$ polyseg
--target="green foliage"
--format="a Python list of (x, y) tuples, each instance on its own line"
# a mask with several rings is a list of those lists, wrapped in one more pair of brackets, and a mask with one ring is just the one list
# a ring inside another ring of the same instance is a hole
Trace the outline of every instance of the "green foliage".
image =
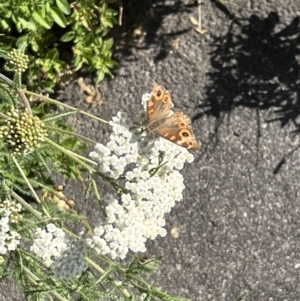
[[(0, 48), (10, 49), (13, 47), (22, 47), (29, 56), (30, 60), (27, 73), (28, 82), (26, 83), (29, 87), (41, 89), (52, 92), (60, 77), (69, 64), (74, 71), (78, 70), (85, 66), (91, 71), (95, 71), (99, 82), (107, 75), (112, 76), (111, 69), (117, 67), (117, 63), (112, 60), (112, 52), (113, 38), (105, 38), (111, 28), (117, 24), (116, 18), (117, 12), (111, 8), (111, 4), (117, 0), (83, 0), (74, 2), (69, 0), (45, 0), (41, 1), (23, 0), (3, 0), (0, 6), (0, 32), (1, 33)], [(61, 57), (71, 57), (67, 53), (73, 51), (72, 61), (68, 61)]]
[[(12, 134), (8, 131), (7, 121), (12, 119), (11, 111), (21, 106), (21, 100), (18, 93), (17, 83), (15, 83), (15, 88), (11, 89), (11, 86), (2, 81), (0, 85), (0, 133), (6, 137), (12, 137), (8, 139), (1, 139), (0, 144), (0, 179), (9, 187), (26, 195), (29, 192), (23, 187), (27, 185), (24, 177), (20, 176), (19, 169), (14, 163), (13, 156), (15, 155), (19, 164), (32, 187), (53, 192), (53, 184), (49, 177), (52, 172), (58, 172), (67, 178), (77, 179), (83, 181), (83, 173), (87, 170), (72, 158), (72, 152), (76, 151), (76, 154), (82, 154), (86, 149), (86, 144), (81, 141), (77, 138), (72, 136), (72, 130), (70, 126), (67, 126), (59, 120), (69, 114), (62, 114), (58, 115), (50, 112), (49, 107), (45, 106), (40, 106), (35, 108), (36, 115), (32, 118), (30, 113), (26, 113), (26, 118), (25, 125), (34, 120), (31, 126), (39, 128), (41, 124), (48, 133), (49, 131), (52, 145), (47, 144), (44, 142), (36, 147), (32, 144), (33, 148), (21, 150), (18, 155), (13, 147), (21, 143), (14, 140), (20, 139), (18, 135)], [(22, 141), (26, 141), (34, 138), (27, 129), (25, 133), (21, 133), (23, 136)], [(67, 152), (63, 152), (54, 145), (62, 146)], [(31, 135), (26, 138), (27, 134)]]

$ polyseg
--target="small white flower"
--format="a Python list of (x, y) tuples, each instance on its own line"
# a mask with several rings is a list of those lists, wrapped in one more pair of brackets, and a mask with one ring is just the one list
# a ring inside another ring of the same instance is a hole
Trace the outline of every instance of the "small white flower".
[(58, 231), (58, 228), (52, 223), (48, 224), (46, 227), (48, 232), (50, 233), (54, 233)]

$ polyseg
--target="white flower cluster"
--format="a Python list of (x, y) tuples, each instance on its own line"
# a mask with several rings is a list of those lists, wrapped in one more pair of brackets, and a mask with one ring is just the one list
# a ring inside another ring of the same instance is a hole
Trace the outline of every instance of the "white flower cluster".
[(88, 268), (85, 258), (87, 253), (86, 246), (86, 239), (82, 236), (77, 240), (67, 236), (63, 230), (51, 223), (47, 225), (45, 230), (40, 228), (36, 228), (34, 242), (30, 249), (33, 252), (43, 260), (43, 264), (48, 267), (53, 266), (54, 268), (56, 277), (58, 278), (67, 280), (73, 277), (80, 277), (83, 271), (84, 271)]
[(47, 229), (37, 228), (34, 235), (35, 237), (33, 244), (30, 249), (34, 253), (42, 259), (43, 263), (46, 267), (50, 267), (53, 263), (55, 259), (59, 258), (62, 253), (67, 249), (68, 243), (68, 238), (63, 230), (62, 230), (51, 223), (46, 226)]
[[(129, 250), (136, 252), (146, 252), (145, 243), (147, 239), (155, 239), (157, 235), (166, 236), (164, 215), (169, 212), (176, 202), (181, 201), (184, 187), (183, 178), (179, 171), (183, 167), (185, 162), (192, 162), (194, 158), (187, 150), (153, 134), (146, 133), (141, 125), (145, 122), (145, 111), (137, 114), (137, 119), (133, 120), (124, 113), (119, 113), (111, 120), (112, 131), (108, 145), (97, 144), (94, 151), (90, 153), (90, 157), (98, 162), (100, 171), (111, 178), (121, 180), (125, 193), (118, 200), (111, 195), (105, 196), (107, 217), (106, 224), (95, 228), (93, 239), (87, 239), (87, 243), (100, 254), (108, 254), (113, 258), (124, 258)], [(144, 102), (151, 96), (147, 94), (142, 97)]]
[(4, 200), (0, 205), (0, 255), (4, 255), (11, 251), (15, 250), (20, 243), (21, 236), (16, 232), (10, 229), (10, 224), (18, 222), (19, 216), (18, 212), (20, 212), (22, 208), (20, 204), (9, 200)]

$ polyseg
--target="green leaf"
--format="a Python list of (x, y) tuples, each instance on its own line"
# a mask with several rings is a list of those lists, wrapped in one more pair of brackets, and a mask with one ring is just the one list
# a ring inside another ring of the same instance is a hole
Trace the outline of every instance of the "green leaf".
[(104, 28), (103, 26), (102, 33), (102, 37), (106, 36), (108, 33), (110, 29), (108, 28)]
[(74, 39), (75, 37), (75, 32), (73, 31), (69, 31), (60, 38), (60, 41), (64, 42), (68, 42)]
[(0, 27), (4, 30), (7, 30), (9, 28), (9, 24), (4, 20), (0, 20), (0, 25), (1, 23)]
[(34, 20), (42, 26), (47, 29), (50, 29), (51, 28), (51, 24), (48, 19), (42, 17), (42, 14), (36, 11), (34, 11), (32, 15)]
[(18, 8), (19, 8), (18, 10), (19, 14), (23, 15), (24, 16), (28, 16), (29, 13), (31, 16), (31, 10), (30, 10), (28, 5), (19, 5)]
[(74, 61), (75, 71), (77, 71), (82, 68), (82, 66), (84, 62), (85, 61), (80, 61), (76, 64)]
[(77, 139), (73, 138), (66, 138), (63, 142), (62, 140), (61, 146), (64, 148), (68, 150), (72, 150), (75, 146), (77, 143)]
[(105, 16), (109, 16), (108, 17), (117, 15), (117, 12), (115, 10), (111, 9), (107, 9), (105, 12)]
[(50, 10), (50, 15), (54, 21), (56, 23), (61, 27), (65, 28), (67, 24), (67, 22), (64, 15), (63, 14), (59, 9), (55, 7), (51, 7)]
[(54, 89), (50, 88), (52, 87), (48, 87), (46, 88), (46, 92), (48, 92), (50, 94), (54, 93)]
[(75, 67), (82, 61), (82, 57), (78, 54), (75, 54), (73, 61), (73, 63)]
[(106, 61), (105, 64), (108, 68), (113, 68), (114, 66), (114, 62), (112, 61)]
[(69, 15), (71, 11), (69, 4), (66, 0), (56, 0), (56, 4), (57, 6), (64, 14)]
[(50, 11), (50, 2), (46, 2), (46, 6), (45, 7), (47, 15)]
[(108, 6), (107, 3), (104, 2), (102, 5), (101, 10), (103, 13), (107, 10)]
[(18, 46), (24, 43), (27, 44), (28, 44), (28, 41), (29, 33), (26, 34), (19, 37), (16, 43), (16, 46), (20, 47)]
[(94, 62), (93, 57), (89, 56), (91, 55), (87, 55), (84, 57), (86, 61), (87, 61), (90, 66), (94, 66)]
[(113, 38), (111, 38), (105, 41), (105, 46), (106, 50), (110, 50), (113, 45), (114, 41)]
[(105, 73), (110, 73), (109, 69), (104, 65), (102, 67), (102, 71)]
[(96, 39), (95, 37), (95, 42), (98, 46), (102, 46), (103, 44), (103, 39), (101, 37), (97, 37)]
[(29, 21), (27, 27), (28, 25), (28, 29), (30, 29), (32, 31), (37, 31), (37, 27), (35, 23), (33, 21)]
[(86, 45), (87, 44), (89, 45), (93, 43), (94, 41), (94, 37), (93, 33), (89, 33), (84, 37), (84, 41)]
[(101, 19), (103, 26), (112, 28), (113, 27), (113, 23), (111, 19), (110, 18), (102, 17)]
[(23, 28), (22, 24), (19, 20), (15, 25), (16, 25), (16, 28), (18, 32), (21, 32)]
[(45, 18), (45, 16), (49, 14), (49, 5), (47, 1), (45, 4), (41, 6), (41, 10), (39, 11), (41, 16), (41, 17)]
[(2, 12), (1, 13), (2, 15), (3, 13), (2, 18), (7, 18), (7, 19), (11, 17), (12, 13), (12, 11), (7, 9), (4, 7), (2, 7)]
[(53, 63), (53, 68), (56, 72), (58, 74), (62, 73), (61, 72), (62, 67), (64, 67), (63, 64), (62, 65), (60, 60), (58, 63), (57, 61), (54, 65)]
[(97, 83), (101, 82), (104, 78), (105, 77), (105, 73), (101, 70), (97, 71)]
[(120, 68), (120, 66), (117, 62), (113, 61), (110, 61), (113, 63), (113, 67), (116, 68)]
[(46, 58), (47, 58), (54, 61), (55, 60), (59, 58), (59, 53), (57, 49), (55, 48), (53, 49), (52, 49), (47, 53)]
[(36, 31), (37, 29), (36, 25), (35, 23), (26, 21), (24, 18), (18, 17), (18, 21), (19, 20), (23, 27), (24, 28), (31, 29), (29, 30)]
[(39, 46), (36, 44), (32, 44), (31, 47), (34, 52), (38, 52), (39, 50)]

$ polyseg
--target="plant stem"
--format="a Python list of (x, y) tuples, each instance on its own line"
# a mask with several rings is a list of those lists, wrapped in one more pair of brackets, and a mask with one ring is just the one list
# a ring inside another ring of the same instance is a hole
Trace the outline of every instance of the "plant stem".
[[(85, 258), (89, 265), (102, 274), (102, 275), (106, 273), (104, 270), (93, 261), (87, 257)], [(112, 279), (112, 283), (122, 292), (125, 297), (130, 298), (131, 296), (129, 292), (125, 289), (121, 289), (120, 286), (122, 283), (118, 281), (116, 281)]]
[[(38, 286), (40, 281), (41, 280), (28, 269), (25, 267), (23, 267), (23, 271), (28, 275), (28, 279), (35, 285)], [(50, 294), (53, 294), (58, 300), (63, 301), (69, 301), (69, 299), (66, 299), (59, 294), (55, 291), (51, 291)]]
[(36, 210), (30, 205), (22, 198), (16, 193), (12, 190), (4, 183), (3, 182), (3, 186), (7, 193), (8, 193), (15, 199), (20, 203), (22, 204), (22, 206), (32, 213), (37, 219), (41, 220), (42, 218), (42, 214), (38, 211)]
[(30, 95), (38, 97), (50, 103), (52, 103), (58, 106), (61, 106), (75, 111), (79, 111), (77, 112), (80, 113), (96, 120), (104, 123), (108, 124), (108, 121), (105, 120), (98, 117), (94, 115), (78, 109), (71, 106), (58, 101), (47, 97), (36, 93), (24, 90), (25, 93)]
[[(67, 155), (87, 169), (88, 171), (92, 172), (96, 172), (96, 170), (91, 167), (84, 162), (85, 161), (89, 163), (97, 166), (99, 165), (95, 162), (84, 157), (74, 153), (74, 152), (67, 150), (51, 140), (46, 137), (44, 137), (45, 141), (54, 147), (58, 149)], [(84, 161), (82, 161), (83, 159)]]
[[(17, 92), (22, 100), (25, 106), (28, 110), (29, 114), (32, 115), (32, 112), (31, 107), (22, 89), (17, 88)], [(8, 78), (2, 74), (0, 72), (0, 79), (1, 79), (6, 82), (9, 86), (13, 86), (13, 81)]]
[(98, 143), (97, 142), (93, 140), (79, 134), (65, 130), (58, 128), (50, 126), (45, 125), (44, 128), (63, 133), (70, 135), (71, 135), (80, 139), (86, 142), (94, 145)]
[(35, 191), (31, 185), (28, 179), (24, 173), (21, 167), (15, 157), (15, 156), (12, 155), (12, 158), (20, 173), (25, 181), (27, 185), (31, 191), (37, 202), (37, 203), (41, 203), (41, 202)]

